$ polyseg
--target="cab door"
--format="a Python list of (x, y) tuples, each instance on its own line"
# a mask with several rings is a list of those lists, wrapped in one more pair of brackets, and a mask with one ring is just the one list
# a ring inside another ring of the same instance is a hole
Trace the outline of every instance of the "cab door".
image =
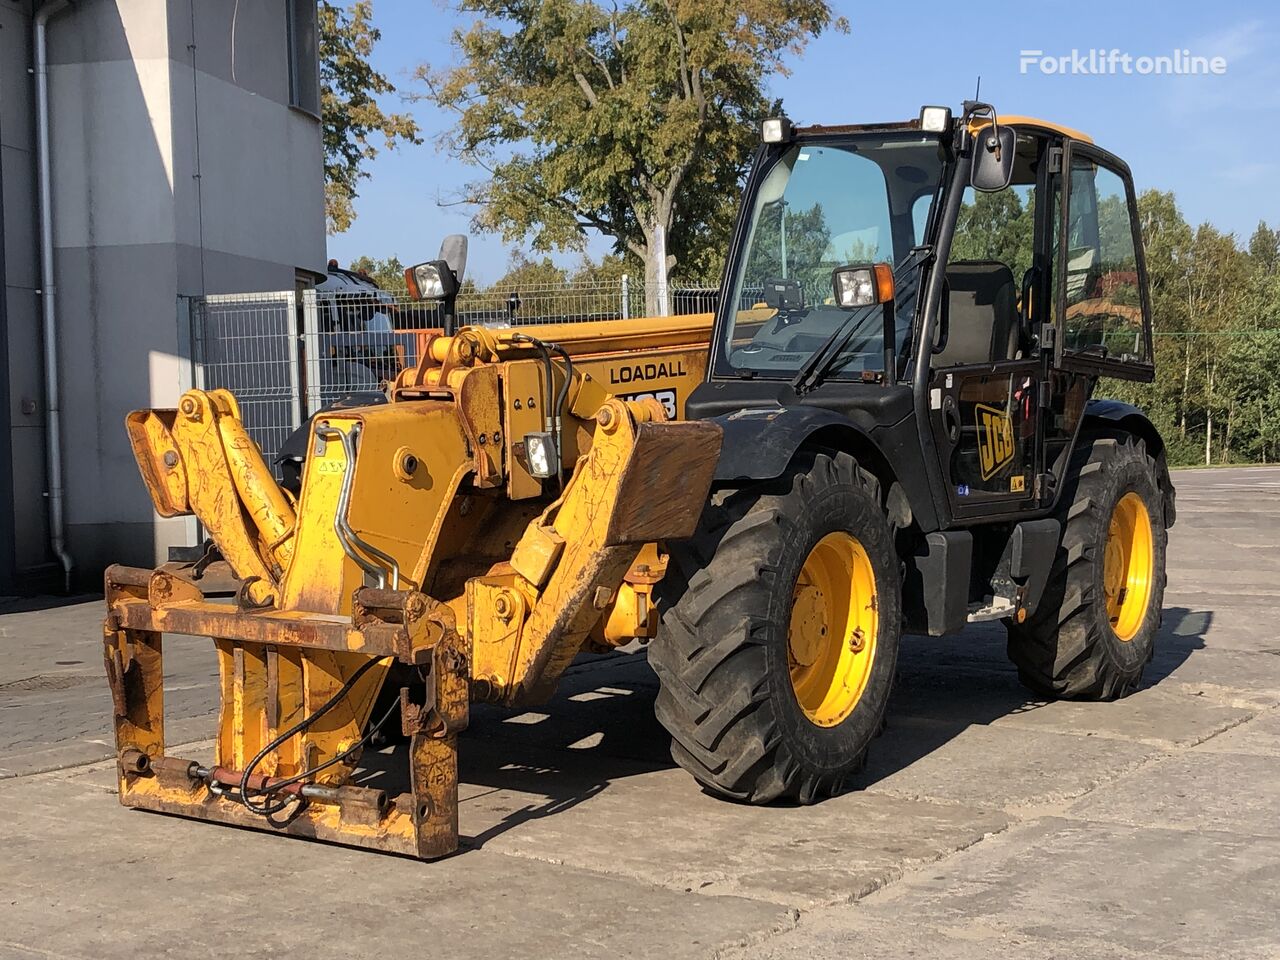
[(1050, 294), (1051, 332), (1045, 342), (1053, 342), (1044, 417), (1046, 484), (1050, 491), (1064, 473), (1087, 404), (1099, 376), (1148, 382), (1153, 378), (1150, 305), (1135, 193), (1130, 172), (1120, 159), (1090, 144), (1072, 140), (1066, 143), (1061, 170), (1051, 181), (1053, 219), (1050, 235), (1054, 268)]
[(1041, 348), (1041, 325), (1046, 323), (1053, 268), (1051, 234), (1054, 183), (1050, 171), (1061, 159), (1061, 139), (1047, 134), (1019, 131), (1013, 180), (1008, 188), (994, 193), (979, 193), (967, 186), (947, 262), (941, 316), (929, 370), (929, 415), (953, 518), (959, 521), (998, 516), (1041, 506), (1045, 496), (1040, 479), (1043, 461), (1042, 405), (1046, 397), (1047, 352)]

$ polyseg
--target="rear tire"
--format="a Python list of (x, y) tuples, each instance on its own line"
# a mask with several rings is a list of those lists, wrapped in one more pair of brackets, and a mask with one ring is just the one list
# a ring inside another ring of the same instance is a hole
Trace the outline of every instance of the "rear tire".
[(1113, 701), (1138, 689), (1145, 666), (1153, 658), (1163, 601), (1167, 536), (1156, 464), (1138, 438), (1123, 435), (1082, 439), (1072, 458), (1060, 504), (1063, 535), (1045, 591), (1035, 613), (1023, 624), (1008, 622), (1008, 653), (1023, 683), (1035, 692), (1052, 698)]
[[(800, 454), (799, 462), (783, 477), (743, 489), (715, 493), (693, 539), (670, 545), (669, 569), (659, 588), (660, 630), (648, 656), (661, 682), (656, 715), (672, 737), (672, 757), (709, 791), (726, 798), (760, 804), (786, 797), (809, 803), (841, 791), (847, 777), (863, 767), (868, 745), (881, 728), (895, 672), (901, 626), (899, 565), (876, 479), (846, 454), (826, 450)], [(838, 573), (848, 562), (848, 580)]]

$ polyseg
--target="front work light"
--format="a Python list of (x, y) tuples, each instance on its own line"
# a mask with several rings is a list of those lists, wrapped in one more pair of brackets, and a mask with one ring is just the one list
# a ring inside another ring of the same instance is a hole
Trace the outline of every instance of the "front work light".
[(549, 432), (533, 432), (525, 435), (524, 440), (525, 457), (530, 474), (537, 478), (543, 479), (555, 476), (558, 457), (553, 434)]
[(886, 262), (872, 265), (854, 265), (837, 268), (833, 273), (833, 290), (836, 303), (843, 309), (853, 309), (893, 301), (895, 292), (892, 268)]
[(940, 106), (924, 106), (921, 110), (919, 123), (921, 131), (942, 133), (950, 129), (952, 117), (951, 111), (948, 107)]
[(762, 140), (766, 143), (777, 143), (788, 142), (792, 137), (793, 128), (790, 120), (784, 116), (765, 119), (762, 124)]
[(415, 300), (444, 300), (457, 292), (457, 277), (446, 261), (436, 260), (415, 265), (405, 270), (405, 278), (409, 296)]

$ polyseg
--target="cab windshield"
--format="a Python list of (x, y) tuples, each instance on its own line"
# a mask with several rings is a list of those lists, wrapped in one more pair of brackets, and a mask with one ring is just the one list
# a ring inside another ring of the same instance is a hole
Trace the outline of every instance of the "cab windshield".
[[(902, 266), (913, 247), (923, 242), (926, 224), (938, 191), (944, 160), (938, 137), (913, 133), (896, 135), (862, 135), (824, 143), (799, 143), (779, 153), (754, 195), (746, 242), (731, 284), (730, 313), (717, 359), (739, 376), (789, 377), (854, 313), (867, 314), (854, 320), (854, 335), (829, 369), (829, 376), (861, 378), (863, 372), (883, 368), (883, 324), (879, 308), (841, 308), (834, 302), (832, 271), (851, 264), (881, 262)], [(900, 348), (914, 314), (914, 278), (898, 277), (897, 320)]]

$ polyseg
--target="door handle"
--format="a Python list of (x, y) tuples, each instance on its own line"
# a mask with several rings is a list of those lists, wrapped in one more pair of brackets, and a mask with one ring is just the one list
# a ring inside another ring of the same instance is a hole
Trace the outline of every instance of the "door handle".
[(943, 400), (942, 413), (947, 439), (953, 445), (958, 443), (961, 435), (961, 421), (955, 400), (950, 395)]

